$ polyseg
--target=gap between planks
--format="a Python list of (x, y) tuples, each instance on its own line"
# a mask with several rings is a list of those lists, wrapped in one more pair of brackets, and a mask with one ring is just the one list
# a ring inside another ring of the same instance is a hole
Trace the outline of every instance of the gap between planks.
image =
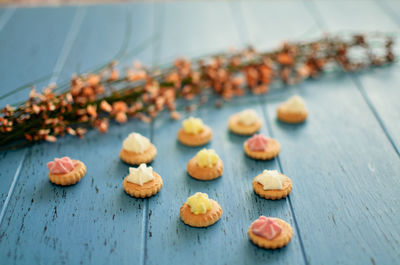
[[(307, 258), (303, 242), (300, 231), (294, 211), (289, 195), (286, 201), (293, 219), (294, 225), (297, 232), (296, 234), (299, 240), (300, 247), (304, 263), (304, 264), (309, 265)], [(243, 13), (242, 8), (238, 8), (236, 14), (238, 19), (242, 23), (235, 23), (240, 39), (244, 40), (245, 42), (249, 42), (248, 31), (246, 25), (246, 21)], [(258, 97), (258, 103), (261, 107), (264, 118), (268, 132), (273, 138), (273, 133), (271, 125), (269, 121), (267, 112), (266, 112), (264, 104), (263, 105), (261, 99), (262, 98)], [(279, 155), (276, 158), (279, 169), (283, 174), (284, 172), (280, 162)], [(232, 2), (228, 3), (231, 7), (232, 16), (235, 16), (235, 9)], [(241, 4), (241, 1), (239, 1), (238, 4)]]
[[(400, 157), (400, 152), (396, 145), (385, 124), (379, 115), (379, 114), (371, 100), (369, 98), (358, 76), (353, 75), (355, 74), (345, 73), (351, 80), (354, 85), (357, 89), (364, 101), (367, 105), (373, 115), (378, 123), (384, 134), (393, 148), (397, 155)], [(314, 19), (318, 26), (322, 32), (326, 31), (328, 28), (326, 23), (322, 15), (318, 10), (313, 0), (303, 0), (303, 3), (307, 10)], [(381, 10), (389, 16), (391, 20), (394, 20), (395, 24), (400, 24), (393, 16), (391, 12), (388, 12), (388, 8), (386, 3), (384, 4), (377, 4)]]
[[(164, 12), (164, 4), (159, 3), (159, 6), (152, 2), (153, 8), (153, 19), (154, 17), (153, 32), (154, 36), (158, 36), (153, 41), (152, 46), (153, 44), (152, 55), (152, 63), (153, 67), (159, 63), (161, 55), (160, 54), (162, 41), (162, 33), (161, 26), (165, 19)], [(148, 238), (147, 238), (149, 222), (149, 200), (145, 199), (143, 214), (142, 225), (143, 229), (142, 240), (142, 250), (140, 256), (139, 264), (144, 265), (146, 264), (147, 254), (148, 250), (147, 249), (147, 244)], [(151, 120), (149, 131), (150, 137), (150, 141), (154, 143), (154, 124), (157, 119)]]

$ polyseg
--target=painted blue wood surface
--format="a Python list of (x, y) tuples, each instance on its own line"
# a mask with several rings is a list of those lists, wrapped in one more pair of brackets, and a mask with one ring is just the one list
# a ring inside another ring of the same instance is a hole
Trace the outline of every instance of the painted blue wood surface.
[[(152, 124), (133, 122), (123, 126), (114, 125), (106, 135), (91, 131), (83, 141), (68, 136), (54, 144), (46, 144), (0, 154), (0, 193), (2, 200), (8, 199), (5, 205), (1, 205), (4, 217), (0, 225), (0, 264), (109, 264), (120, 263), (151, 264), (182, 263), (203, 264), (396, 264), (400, 257), (399, 207), (400, 169), (399, 157), (395, 150), (400, 138), (398, 121), (400, 110), (397, 103), (399, 73), (398, 66), (352, 76), (342, 75), (328, 76), (293, 87), (280, 89), (273, 87), (271, 93), (262, 97), (247, 96), (228, 103), (221, 109), (216, 109), (212, 100), (193, 114), (201, 117), (214, 129), (214, 138), (207, 147), (214, 148), (224, 161), (225, 171), (221, 178), (210, 182), (195, 181), (185, 173), (186, 163), (200, 148), (186, 148), (175, 141), (180, 122), (172, 122), (165, 113)], [(52, 80), (65, 80), (74, 72), (88, 69), (114, 57), (129, 38), (126, 51), (147, 64), (164, 64), (179, 55), (191, 57), (249, 43), (261, 49), (271, 47), (283, 39), (311, 38), (326, 30), (375, 30), (398, 31), (398, 21), (386, 9), (372, 1), (306, 1), (196, 2), (153, 3), (30, 9), (17, 9), (7, 20), (0, 32), (1, 59), (0, 70), (11, 77), (0, 79), (1, 93), (46, 74), (60, 71)], [(152, 166), (164, 178), (164, 187), (158, 195), (147, 200), (133, 199), (123, 193), (121, 183), (129, 168), (118, 159), (122, 139), (131, 131), (137, 131), (151, 138), (158, 148), (158, 155)], [(254, 107), (265, 122), (261, 131), (276, 138), (282, 143), (282, 152), (278, 159), (268, 162), (258, 162), (246, 158), (242, 151), (242, 142), (247, 138), (231, 135), (226, 128), (226, 121), (231, 114), (248, 107)], [(249, 242), (246, 233), (249, 223), (261, 214), (278, 216), (290, 222), (295, 230), (293, 241), (286, 247), (277, 251), (267, 251), (257, 248)], [(220, 203), (224, 211), (222, 219), (214, 226), (204, 229), (195, 229), (184, 225), (179, 219), (179, 208), (188, 196), (197, 191), (204, 191)], [(274, 202), (259, 199), (252, 191), (251, 179), (265, 168), (281, 170), (293, 179), (294, 191), (287, 199)], [(87, 176), (77, 185), (63, 189), (49, 183), (45, 163), (54, 157), (67, 155), (84, 161), (88, 168)], [(288, 126), (275, 121), (275, 110), (278, 103), (296, 93), (304, 97), (310, 109), (310, 118), (304, 125)], [(58, 24), (45, 24), (46, 20), (53, 17), (63, 18)], [(0, 9), (0, 20), (11, 11)], [(132, 35), (125, 33), (130, 18)], [(396, 11), (396, 2), (386, 1)], [(130, 62), (126, 60), (121, 63), (122, 68)], [(23, 65), (23, 57), (30, 58)]]
[[(72, 18), (76, 12), (76, 8), (67, 8), (63, 10), (51, 8), (41, 8), (37, 9), (19, 9), (15, 11), (11, 11), (11, 9), (5, 9), (2, 17), (7, 16), (0, 32), (0, 71), (4, 73), (0, 79), (1, 96), (21, 85), (53, 72), (56, 62), (64, 43), (66, 34), (72, 22)], [(8, 166), (3, 166), (1, 171), (0, 188), (0, 205), (2, 206), (8, 195), (14, 179), (18, 177), (18, 170), (28, 150), (14, 150), (1, 153), (0, 163)], [(29, 89), (25, 89), (0, 101), (2, 107), (7, 103), (17, 102), (20, 101), (28, 96)], [(57, 24), (47, 22), (50, 20), (61, 19)], [(12, 74), (12, 78), (6, 78), (6, 73), (8, 77)], [(30, 22), (35, 20), (35, 24)]]
[[(357, 1), (346, 1), (345, 3), (337, 2), (316, 2), (315, 7), (312, 11), (322, 30), (335, 31), (341, 30), (356, 31), (376, 31), (384, 29), (387, 32), (399, 35), (400, 31), (400, 22), (390, 16), (391, 13), (389, 4), (395, 3), (389, 0), (387, 5), (381, 2), (379, 6), (376, 1), (368, 1), (359, 6)], [(398, 85), (397, 77), (398, 67), (394, 67), (386, 70), (378, 69), (371, 73), (356, 75), (352, 76), (354, 83), (364, 97), (370, 108), (380, 123), (382, 128), (388, 136), (394, 147), (399, 155), (400, 142), (399, 135), (399, 123), (394, 121), (400, 119), (399, 112), (399, 105), (396, 100), (400, 97), (400, 91), (392, 88)], [(383, 19), (371, 20), (371, 16), (378, 16)], [(400, 52), (399, 45), (395, 45), (395, 51)], [(396, 3), (392, 9), (396, 11)], [(387, 80), (384, 84), (380, 81)], [(400, 6), (398, 5), (397, 10), (400, 10)]]
[[(68, 145), (69, 141), (76, 142), (75, 138), (67, 138), (54, 145), (42, 145), (30, 149), (25, 164), (33, 165), (23, 169), (20, 174), (21, 182), (15, 187), (14, 200), (7, 206), (11, 211), (6, 212), (3, 223), (5, 233), (1, 234), (3, 242), (9, 242), (9, 246), (19, 246), (19, 247), (2, 248), (1, 257), (7, 257), (7, 262), (23, 263), (28, 260), (47, 263), (90, 263), (96, 261), (104, 264), (117, 263), (128, 263), (131, 258), (128, 253), (141, 253), (144, 245), (140, 236), (143, 232), (143, 208), (144, 200), (131, 200), (120, 188), (121, 181), (128, 171), (128, 166), (121, 162), (118, 157), (121, 140), (134, 130), (150, 137), (150, 125), (133, 121), (129, 126), (114, 126), (107, 135), (99, 135), (94, 131), (90, 132), (86, 141), (81, 143), (78, 149), (75, 145)], [(82, 14), (95, 14), (101, 17), (106, 17), (98, 26), (117, 28), (121, 27), (121, 31), (115, 30), (99, 30), (93, 34), (88, 34), (86, 26), (73, 34), (69, 46), (63, 49), (62, 68), (67, 69), (81, 65), (84, 69), (93, 66), (88, 64), (105, 62), (119, 50), (123, 43), (127, 14), (134, 24), (138, 25), (152, 20), (152, 6), (139, 4), (124, 8), (114, 8), (98, 7)], [(52, 185), (46, 180), (38, 184), (36, 178), (31, 178), (37, 166), (45, 171), (39, 170), (38, 175), (46, 174), (45, 163), (55, 156), (66, 155), (85, 161), (94, 154), (97, 161), (92, 166), (85, 178), (90, 188), (81, 190), (76, 185), (69, 191)], [(135, 41), (140, 41), (153, 32), (152, 28), (135, 26)], [(145, 62), (151, 62), (151, 50), (135, 57)], [(88, 15), (82, 20), (89, 24), (93, 22), (93, 16)], [(106, 11), (122, 18), (123, 22), (116, 20), (112, 15), (107, 18)], [(60, 78), (67, 78), (70, 73), (61, 70)], [(38, 238), (41, 244), (37, 244), (25, 238)], [(90, 51), (80, 49), (83, 42)], [(30, 194), (31, 200), (21, 199), (25, 198), (25, 194)], [(28, 253), (19, 251), (27, 248), (32, 249)], [(43, 199), (51, 203), (39, 204)], [(101, 255), (109, 252), (109, 259)], [(126, 48), (135, 48), (135, 42)], [(90, 60), (90, 56), (97, 56), (96, 60)], [(10, 222), (14, 218), (18, 218), (18, 222)], [(131, 222), (131, 226), (120, 225)], [(80, 247), (68, 248), (72, 244)], [(14, 213), (14, 209), (20, 209), (18, 213)], [(33, 224), (25, 227), (25, 222)], [(64, 227), (70, 229), (66, 231), (59, 227)], [(19, 228), (18, 233), (11, 233)], [(111, 43), (112, 39), (120, 40)], [(92, 150), (92, 155), (86, 152)], [(101, 181), (96, 178), (102, 176)], [(69, 236), (62, 236), (65, 232)], [(38, 205), (33, 202), (39, 201)], [(44, 255), (49, 252), (53, 254)]]

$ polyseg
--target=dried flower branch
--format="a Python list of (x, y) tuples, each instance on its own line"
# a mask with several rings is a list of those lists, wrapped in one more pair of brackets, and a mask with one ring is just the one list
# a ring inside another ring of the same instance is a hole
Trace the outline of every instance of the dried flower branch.
[[(180, 115), (177, 109), (176, 98), (191, 100), (197, 95), (201, 95), (200, 105), (206, 101), (205, 91), (212, 91), (221, 96), (224, 101), (242, 95), (248, 90), (255, 94), (267, 93), (272, 82), (281, 82), (285, 84), (296, 84), (308, 78), (316, 78), (327, 69), (333, 67), (349, 72), (358, 71), (369, 67), (382, 66), (392, 63), (395, 59), (393, 52), (393, 38), (383, 34), (365, 35), (359, 34), (346, 39), (336, 36), (328, 36), (314, 42), (285, 43), (278, 49), (270, 52), (260, 53), (251, 48), (236, 52), (208, 56), (194, 62), (183, 59), (177, 59), (172, 66), (162, 69), (146, 69), (137, 62), (123, 75), (116, 69), (116, 62), (112, 62), (97, 74), (91, 73), (73, 76), (68, 89), (61, 93), (54, 93), (55, 85), (47, 86), (41, 94), (34, 89), (30, 92), (28, 101), (16, 107), (6, 106), (0, 111), (0, 147), (13, 147), (22, 143), (31, 143), (41, 141), (55, 142), (59, 136), (67, 134), (83, 137), (89, 127), (95, 127), (102, 133), (107, 132), (110, 118), (119, 123), (126, 123), (129, 117), (134, 117), (148, 123), (163, 110), (168, 108), (172, 119), (179, 119)], [(360, 59), (351, 55), (352, 49), (362, 49), (364, 57)], [(377, 43), (383, 52), (377, 52), (370, 39)]]

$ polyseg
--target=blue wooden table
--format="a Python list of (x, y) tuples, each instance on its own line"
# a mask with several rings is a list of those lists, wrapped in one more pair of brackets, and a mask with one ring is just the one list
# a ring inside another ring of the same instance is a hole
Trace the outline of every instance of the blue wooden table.
[[(192, 113), (214, 129), (214, 137), (208, 147), (215, 149), (225, 163), (225, 171), (222, 178), (209, 182), (201, 182), (188, 177), (185, 163), (200, 149), (184, 147), (176, 142), (175, 134), (181, 122), (172, 122), (165, 113), (149, 124), (132, 121), (125, 125), (111, 127), (107, 135), (90, 131), (84, 141), (67, 136), (53, 144), (46, 143), (23, 149), (0, 153), (0, 264), (374, 264), (400, 264), (400, 65), (396, 65), (359, 74), (326, 75), (320, 79), (285, 88), (274, 87), (271, 93), (261, 97), (247, 96), (231, 101), (218, 110), (212, 101)], [(51, 73), (51, 82), (68, 80), (72, 73), (91, 69), (114, 58), (127, 43), (121, 66), (127, 66), (136, 58), (148, 65), (163, 65), (178, 56), (192, 57), (250, 44), (259, 49), (273, 48), (282, 40), (308, 39), (329, 31), (386, 31), (398, 34), (400, 27), (400, 2), (387, 0), (373, 1), (317, 1), (206, 1), (141, 3), (107, 5), (0, 9), (0, 91), (4, 94), (21, 85)], [(152, 167), (164, 178), (164, 187), (158, 195), (146, 200), (130, 198), (122, 190), (122, 179), (128, 174), (128, 166), (122, 163), (118, 156), (123, 139), (134, 130), (150, 138), (159, 150)], [(229, 115), (246, 108), (254, 108), (263, 119), (262, 132), (278, 139), (283, 150), (277, 159), (267, 162), (254, 161), (245, 157), (241, 146), (245, 139), (227, 132), (226, 123)], [(270, 251), (257, 248), (248, 240), (247, 228), (260, 214), (284, 219), (294, 227), (294, 236), (291, 243), (283, 249)], [(206, 192), (222, 206), (224, 213), (219, 223), (205, 229), (187, 227), (179, 220), (179, 208), (189, 195), (197, 191)], [(278, 201), (261, 200), (252, 190), (251, 179), (264, 169), (278, 169), (293, 179), (293, 190), (289, 198)], [(48, 181), (46, 162), (65, 155), (84, 161), (88, 169), (87, 174), (79, 184), (69, 187), (54, 186)], [(275, 111), (278, 104), (293, 94), (299, 94), (306, 100), (310, 113), (308, 121), (300, 126), (285, 125), (276, 120)], [(28, 89), (0, 101), (0, 106), (27, 98)], [(48, 84), (48, 80), (37, 85)]]

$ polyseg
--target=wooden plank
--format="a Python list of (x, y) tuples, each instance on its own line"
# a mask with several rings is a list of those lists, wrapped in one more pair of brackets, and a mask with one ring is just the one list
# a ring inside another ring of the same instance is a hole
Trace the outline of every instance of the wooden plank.
[(240, 37), (235, 27), (234, 20), (229, 5), (225, 2), (216, 2), (212, 4), (200, 1), (192, 1), (190, 2), (171, 2), (165, 4), (164, 11), (158, 14), (164, 18), (164, 22), (160, 25), (162, 34), (161, 39), (160, 56), (157, 60), (159, 64), (171, 63), (175, 59), (180, 56), (191, 57), (200, 56), (206, 54), (224, 51), (233, 46), (237, 47), (242, 44)]
[[(20, 179), (16, 186), (12, 199), (9, 203), (0, 231), (0, 258), (8, 263), (30, 264), (33, 260), (37, 263), (65, 263), (70, 264), (89, 263), (108, 264), (132, 262), (133, 255), (135, 261), (143, 262), (143, 229), (145, 222), (143, 214), (144, 200), (137, 200), (129, 197), (122, 190), (122, 180), (128, 173), (128, 166), (120, 161), (119, 152), (123, 139), (133, 130), (150, 137), (150, 125), (134, 121), (124, 126), (112, 125), (108, 134), (102, 135), (94, 130), (89, 132), (83, 141), (68, 136), (53, 144), (42, 144), (31, 149), (21, 170)], [(88, 34), (88, 27), (84, 26), (76, 38), (80, 41), (69, 49), (75, 60), (68, 56), (67, 67), (74, 67), (80, 63), (84, 67), (91, 66), (90, 55), (97, 55), (95, 62), (106, 61), (121, 45), (125, 31), (106, 30)], [(46, 162), (65, 155), (84, 161), (88, 169), (87, 174), (79, 184), (65, 188), (52, 185), (48, 180)], [(111, 9), (111, 16), (105, 16), (108, 9), (99, 7), (87, 7), (89, 14), (96, 12), (97, 16), (89, 16), (83, 24), (100, 25), (108, 24), (112, 28), (124, 27), (125, 23), (115, 18), (120, 13), (122, 18), (131, 8), (142, 15), (132, 16), (132, 22), (138, 24), (151, 25), (153, 10), (141, 4), (121, 5)], [(144, 52), (137, 58), (150, 62), (151, 53)], [(137, 34), (134, 40), (140, 42), (144, 36)], [(142, 31), (152, 31), (152, 28), (143, 27)], [(116, 40), (113, 44), (106, 39)], [(64, 76), (69, 76), (65, 69)], [(103, 38), (108, 41), (98, 41)], [(94, 49), (86, 55), (89, 49)]]
[[(205, 147), (215, 149), (225, 165), (223, 177), (209, 182), (198, 181), (187, 175), (186, 164), (201, 148), (192, 148), (186, 147), (177, 142), (175, 134), (181, 126), (181, 122), (172, 122), (167, 119), (156, 120), (154, 141), (158, 149), (158, 159), (153, 162), (154, 170), (160, 173), (164, 180), (164, 186), (160, 193), (149, 201), (149, 224), (147, 233), (146, 264), (159, 264), (166, 260), (173, 264), (181, 264), (188, 260), (193, 264), (204, 264), (208, 263), (221, 264), (301, 264), (303, 259), (299, 242), (298, 235), (296, 231), (292, 242), (286, 247), (281, 250), (273, 251), (266, 251), (258, 248), (249, 241), (247, 234), (248, 225), (260, 215), (276, 216), (286, 220), (294, 226), (287, 200), (269, 201), (259, 198), (253, 191), (251, 182), (254, 177), (265, 169), (278, 169), (276, 160), (265, 162), (255, 161), (246, 157), (243, 151), (242, 144), (247, 137), (236, 136), (227, 131), (227, 121), (230, 115), (246, 108), (254, 108), (262, 118), (262, 110), (257, 101), (257, 97), (248, 97), (234, 100), (224, 105), (223, 109), (216, 109), (213, 101), (192, 114), (203, 119), (204, 123), (210, 126), (213, 130), (213, 140)], [(205, 229), (194, 228), (187, 226), (180, 220), (179, 209), (189, 196), (198, 191), (207, 193), (219, 202), (224, 212), (222, 218), (217, 224)], [(261, 132), (268, 134), (265, 123)]]
[[(66, 7), (65, 9), (47, 8), (26, 8), (18, 9), (5, 26), (1, 32), (0, 37), (0, 56), (2, 59), (0, 63), (0, 71), (3, 73), (9, 73), (13, 75), (0, 80), (1, 94), (2, 95), (18, 87), (34, 80), (40, 77), (51, 74), (57, 62), (58, 56), (62, 48), (67, 33), (71, 25), (76, 9), (75, 7)], [(17, 102), (28, 96), (29, 88), (4, 99), (0, 99), (0, 106)]]
[[(138, 122), (132, 122), (124, 126), (113, 126), (107, 135), (100, 135), (95, 131), (90, 131), (87, 137), (81, 141), (75, 138), (67, 137), (55, 144), (45, 144), (32, 148), (20, 173), (20, 179), (15, 188), (13, 196), (8, 206), (6, 214), (0, 229), (0, 256), (2, 261), (8, 264), (16, 263), (21, 264), (41, 263), (50, 264), (77, 264), (95, 263), (102, 264), (127, 263), (132, 262), (132, 256), (137, 261), (142, 253), (143, 215), (143, 208), (144, 200), (138, 200), (131, 198), (124, 193), (121, 186), (123, 178), (128, 174), (128, 166), (120, 161), (119, 156), (122, 140), (133, 130), (149, 136), (149, 125)], [(59, 187), (52, 184), (48, 181), (46, 163), (56, 157), (66, 156), (81, 160), (86, 164), (88, 171), (86, 175), (79, 184), (69, 187)]]
[[(392, 143), (397, 152), (400, 156), (400, 142), (399, 123), (395, 121), (400, 119), (400, 108), (396, 100), (400, 97), (400, 90), (396, 87), (400, 77), (397, 64), (397, 67), (391, 68), (379, 69), (358, 75), (354, 79), (356, 84), (365, 98), (376, 117), (380, 122), (383, 129)], [(396, 5), (394, 2), (388, 1), (386, 6), (382, 3), (378, 4), (374, 1), (368, 1), (361, 5), (356, 1), (346, 1), (346, 3), (320, 2), (316, 3), (317, 10), (325, 20), (320, 24), (324, 24), (327, 29), (331, 31), (344, 30), (355, 30), (365, 32), (376, 30), (388, 32), (395, 32), (399, 33), (400, 22), (389, 15), (388, 7), (393, 4), (393, 10), (400, 10), (400, 5)], [(400, 49), (397, 47), (397, 54)]]
[[(315, 37), (319, 32), (318, 26), (311, 15), (307, 11), (301, 1), (268, 1), (267, 3), (262, 1), (252, 1), (250, 2), (235, 2), (242, 11), (244, 19), (242, 23), (246, 26), (249, 38), (249, 43), (259, 50), (275, 49), (277, 47), (284, 41), (298, 41), (299, 39), (304, 40), (308, 38)], [(297, 23), (293, 23), (293, 21), (297, 21)]]
[[(57, 60), (57, 57), (62, 48), (65, 35), (68, 31), (72, 21), (73, 16), (76, 12), (76, 8), (68, 8), (63, 12), (57, 9), (41, 8), (36, 9), (19, 9), (10, 17), (0, 33), (0, 58), (0, 71), (7, 74), (6, 78), (0, 78), (1, 96), (14, 89), (18, 86), (33, 80), (45, 74), (51, 73)], [(18, 178), (17, 170), (20, 166), (27, 150), (15, 150), (1, 153), (0, 160), (2, 167), (0, 174), (0, 207), (2, 208), (14, 179)], [(29, 89), (0, 100), (0, 106), (17, 101), (28, 97)], [(47, 19), (54, 20), (59, 19), (59, 23), (48, 23)], [(53, 37), (56, 32), (61, 35), (57, 38)], [(45, 48), (48, 44), (49, 48)]]
[[(104, 5), (92, 6), (87, 14), (80, 30), (80, 37), (76, 39), (64, 67), (61, 72), (60, 79), (63, 80), (70, 78), (72, 73), (76, 73), (93, 70), (115, 59), (120, 54), (125, 57), (119, 62), (121, 71), (132, 65), (133, 60), (140, 59), (146, 65), (151, 65), (152, 61), (152, 44), (155, 38), (153, 32), (153, 4), (135, 3), (132, 4), (125, 4), (123, 9), (118, 5)], [(99, 49), (101, 49), (101, 55), (99, 55)]]

